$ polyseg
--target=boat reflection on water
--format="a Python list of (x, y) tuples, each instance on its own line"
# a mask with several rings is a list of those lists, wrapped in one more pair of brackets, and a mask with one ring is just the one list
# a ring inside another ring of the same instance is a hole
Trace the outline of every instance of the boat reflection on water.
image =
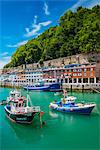
[(49, 115), (53, 118), (58, 118), (58, 114), (52, 111), (49, 111)]
[(63, 92), (62, 94), (62, 90), (61, 92), (56, 92), (55, 91), (54, 96), (62, 96)]
[(16, 138), (21, 141), (25, 143), (31, 144), (32, 142), (32, 144), (42, 139), (43, 137), (44, 139), (44, 135), (43, 130), (40, 130), (42, 129), (38, 126), (40, 125), (37, 125), (37, 122), (33, 122), (35, 123), (30, 125), (24, 124), (17, 124), (17, 125), (12, 122), (6, 118), (5, 118), (9, 125), (10, 129), (13, 133), (15, 137)]
[(67, 124), (65, 125), (70, 126), (74, 127), (72, 126), (77, 126), (77, 120), (81, 121), (80, 120), (84, 123), (86, 120), (88, 121), (93, 119), (93, 117), (97, 117), (99, 114), (97, 112), (96, 107), (94, 111), (96, 111), (90, 115), (84, 115), (78, 114), (80, 115), (75, 114), (71, 114), (61, 113), (59, 111), (51, 110), (49, 112), (50, 117), (52, 117), (52, 119), (57, 119), (59, 122), (59, 124)]
[(100, 104), (97, 104), (94, 110), (94, 112), (97, 116), (97, 113), (100, 117)]
[(62, 123), (66, 122), (67, 124), (67, 122), (72, 124), (76, 119), (75, 118), (76, 115), (74, 114), (69, 114), (71, 115), (67, 114), (69, 115), (63, 114), (61, 113), (56, 111), (56, 113), (54, 110), (50, 110), (49, 113), (49, 114), (53, 119), (57, 119)]

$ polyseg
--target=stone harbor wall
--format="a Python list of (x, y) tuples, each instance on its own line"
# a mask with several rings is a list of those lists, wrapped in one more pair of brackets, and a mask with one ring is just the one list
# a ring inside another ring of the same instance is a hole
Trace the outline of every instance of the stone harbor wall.
[(100, 53), (91, 53), (87, 54), (80, 54), (66, 57), (55, 59), (47, 61), (44, 62), (44, 66), (48, 66), (49, 63), (51, 63), (51, 66), (60, 66), (64, 63), (66, 65), (74, 63), (80, 63), (81, 64), (95, 62), (100, 62)]
[[(66, 65), (74, 63), (78, 63), (83, 64), (95, 62), (100, 62), (100, 53), (91, 53), (87, 54), (81, 54), (65, 57), (56, 59), (45, 61), (44, 62), (44, 67), (51, 66), (59, 66), (57, 67), (64, 65)], [(35, 68), (39, 67), (39, 64), (37, 63), (32, 64), (26, 65), (28, 69), (29, 68)], [(25, 65), (23, 65), (24, 67), (25, 69)]]
[[(88, 54), (81, 54), (65, 57), (56, 59), (45, 61), (44, 62), (44, 67), (52, 66), (56, 66), (59, 67), (65, 65), (76, 63), (85, 64), (87, 63), (98, 62), (100, 63), (100, 53), (90, 53)], [(33, 70), (33, 68), (35, 69), (41, 66), (37, 63), (33, 63), (35, 64), (26, 64), (26, 65), (24, 64), (15, 68), (18, 70), (19, 68), (19, 70), (22, 69), (29, 68), (27, 69), (32, 68)], [(14, 69), (10, 69), (10, 71), (12, 70)], [(8, 68), (7, 70), (9, 70)]]

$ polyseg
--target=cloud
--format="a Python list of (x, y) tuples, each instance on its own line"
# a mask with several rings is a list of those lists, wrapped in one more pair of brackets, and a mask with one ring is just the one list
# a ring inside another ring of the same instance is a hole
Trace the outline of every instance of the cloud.
[[(37, 24), (37, 17), (35, 15), (34, 19), (31, 29), (29, 28), (25, 28), (26, 32), (27, 33), (23, 36), (28, 37), (29, 37), (40, 34), (37, 32), (40, 31), (42, 27), (48, 26), (48, 25), (52, 23), (52, 21), (50, 21), (50, 20), (45, 22), (41, 22)], [(35, 21), (35, 19), (36, 19), (36, 20)]]
[(37, 25), (32, 25), (33, 30), (32, 28), (31, 32), (29, 28), (25, 28), (26, 32), (27, 33), (23, 36), (28, 37), (30, 37), (34, 35), (35, 35), (39, 34), (37, 33), (40, 29), (41, 28), (39, 24)]
[(75, 4), (70, 8), (70, 9), (74, 11), (80, 6), (87, 7), (88, 8), (92, 8), (94, 6), (99, 4), (100, 6), (100, 1), (98, 0), (80, 0)]
[(43, 9), (45, 13), (45, 15), (50, 15), (50, 13), (48, 9), (48, 6), (45, 2), (44, 5)]
[(3, 68), (7, 63), (9, 63), (10, 59), (11, 61), (11, 56), (6, 56), (8, 57), (2, 57), (4, 58), (0, 59), (0, 69), (4, 69)]
[(15, 46), (15, 48), (25, 44), (29, 41), (27, 40), (20, 42), (14, 45), (10, 44), (7, 45), (7, 47), (9, 47), (14, 48)]
[(43, 26), (47, 26), (52, 23), (50, 22), (52, 21), (46, 21), (48, 22), (43, 22), (39, 24)]
[(4, 52), (0, 54), (0, 56), (4, 56), (8, 55), (8, 52)]

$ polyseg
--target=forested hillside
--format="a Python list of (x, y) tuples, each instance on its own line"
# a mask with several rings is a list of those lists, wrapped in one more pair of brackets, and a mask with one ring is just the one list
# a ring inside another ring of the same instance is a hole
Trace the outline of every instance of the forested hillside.
[(60, 17), (58, 26), (52, 27), (47, 30), (36, 38), (28, 41), (25, 45), (20, 46), (13, 55), (10, 63), (5, 66), (5, 68), (15, 66), (19, 66), (19, 65), (27, 63), (28, 64), (32, 63), (37, 62), (41, 63), (46, 60), (49, 60), (61, 57), (64, 57), (81, 53), (98, 52), (100, 52), (100, 6), (96, 6), (91, 9), (90, 9), (79, 7), (76, 12), (68, 11), (62, 16)]

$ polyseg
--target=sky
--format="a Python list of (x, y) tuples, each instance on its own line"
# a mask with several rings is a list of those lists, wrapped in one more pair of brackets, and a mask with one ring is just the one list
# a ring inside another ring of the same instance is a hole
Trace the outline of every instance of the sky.
[(99, 4), (100, 6), (100, 0), (0, 0), (0, 69), (11, 60), (11, 57), (12, 55), (16, 50), (19, 46), (24, 44), (30, 39), (32, 39), (36, 37), (40, 34), (42, 33), (50, 27), (57, 25), (58, 25), (58, 21), (60, 17), (61, 16), (65, 13), (64, 12), (70, 9), (70, 10), (74, 11), (80, 6), (91, 8), (96, 5)]

